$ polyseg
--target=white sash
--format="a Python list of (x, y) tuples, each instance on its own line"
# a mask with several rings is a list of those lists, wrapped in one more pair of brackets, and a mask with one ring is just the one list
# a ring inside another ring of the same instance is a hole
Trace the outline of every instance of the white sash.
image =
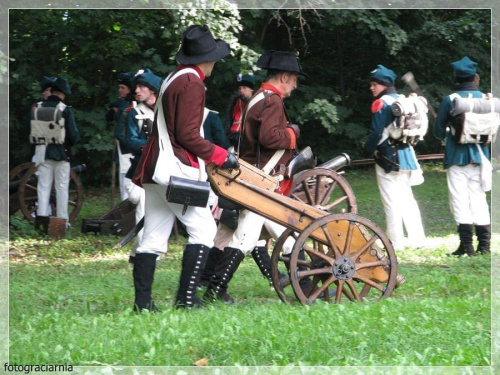
[[(278, 149), (273, 155), (271, 158), (261, 170), (267, 174), (269, 174), (276, 165), (281, 158), (285, 152), (285, 149)], [(246, 120), (246, 115), (253, 106), (260, 101), (265, 99), (265, 95), (263, 91), (259, 93), (259, 94), (252, 98), (252, 99), (248, 104), (246, 108), (245, 113), (243, 118)], [(242, 132), (244, 128), (245, 127), (243, 127)], [(238, 145), (239, 147), (239, 142)]]
[[(174, 154), (168, 133), (163, 110), (162, 101), (162, 96), (170, 84), (178, 77), (187, 73), (192, 73), (199, 77), (198, 73), (193, 68), (186, 68), (175, 73), (171, 73), (163, 83), (160, 89), (160, 94), (155, 106), (155, 112), (159, 137), (159, 154), (152, 180), (161, 185), (168, 186), (171, 176), (175, 176), (192, 179), (206, 180), (207, 176), (205, 168), (205, 163), (198, 157), (199, 168), (190, 167), (181, 162)], [(200, 132), (203, 137), (203, 127), (200, 123)]]

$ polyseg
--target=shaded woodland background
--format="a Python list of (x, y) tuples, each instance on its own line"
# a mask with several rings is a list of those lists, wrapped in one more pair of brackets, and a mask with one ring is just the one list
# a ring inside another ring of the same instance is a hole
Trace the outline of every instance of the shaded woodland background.
[[(206, 80), (207, 92), (207, 107), (220, 112), (221, 119), (225, 122), (229, 101), (235, 91), (235, 75), (240, 72), (255, 72), (259, 84), (264, 79), (264, 72), (254, 68), (259, 55), (267, 49), (299, 51), (301, 64), (310, 77), (300, 79), (299, 87), (285, 103), (293, 121), (302, 127), (299, 147), (310, 146), (321, 163), (345, 151), (354, 159), (361, 158), (361, 144), (369, 131), (371, 95), (368, 81), (369, 73), (380, 63), (398, 73), (397, 88), (403, 94), (411, 92), (399, 78), (408, 71), (412, 71), (430, 103), (437, 110), (442, 97), (454, 88), (454, 77), (450, 64), (466, 55), (479, 64), (478, 72), (481, 77), (480, 89), (485, 92), (491, 91), (491, 11), (487, 9), (410, 9), (392, 10), (360, 9), (356, 10), (320, 9), (309, 10), (279, 9), (240, 10), (226, 2), (218, 0), (219, 9), (119, 9), (99, 10), (77, 9), (9, 9), (9, 80), (9, 168), (30, 160), (31, 152), (25, 126), (30, 105), (40, 99), (39, 79), (44, 75), (62, 75), (69, 80), (73, 93), (65, 102), (73, 107), (81, 137), (80, 143), (74, 149), (74, 164), (86, 163), (89, 172), (81, 176), (85, 185), (108, 186), (112, 159), (112, 133), (114, 125), (106, 122), (104, 116), (108, 103), (116, 97), (116, 77), (118, 73), (148, 68), (164, 78), (175, 66), (174, 57), (179, 47), (181, 32), (192, 23), (207, 24), (216, 37), (229, 42), (233, 51), (231, 56), (216, 64), (212, 77)], [(416, 151), (421, 154), (442, 152), (442, 148), (432, 135), (432, 129), (424, 141), (419, 144)]]

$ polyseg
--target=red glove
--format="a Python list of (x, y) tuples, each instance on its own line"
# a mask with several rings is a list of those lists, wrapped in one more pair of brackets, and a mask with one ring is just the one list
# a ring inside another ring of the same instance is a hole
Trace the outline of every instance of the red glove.
[(295, 134), (297, 140), (300, 136), (300, 129), (298, 125), (294, 124), (289, 124), (287, 127), (292, 129)]

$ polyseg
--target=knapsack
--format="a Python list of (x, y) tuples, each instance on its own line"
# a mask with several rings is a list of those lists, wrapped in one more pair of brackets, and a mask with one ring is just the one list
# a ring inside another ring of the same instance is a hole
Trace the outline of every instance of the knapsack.
[(423, 139), (427, 132), (428, 128), (428, 114), (427, 100), (423, 97), (412, 93), (406, 97), (403, 95), (398, 95), (398, 97), (391, 105), (392, 114), (397, 118), (389, 127), (389, 136), (396, 141), (413, 145), (418, 141)]
[(492, 94), (487, 94), (482, 98), (471, 98), (473, 97), (464, 98), (456, 93), (449, 95), (452, 103), (450, 113), (453, 117), (452, 124), (450, 130), (457, 143), (464, 144), (469, 144), (488, 143), (495, 141), (500, 123), (500, 99), (492, 97)]
[(63, 112), (66, 107), (65, 103), (59, 102), (56, 107), (42, 106), (42, 102), (40, 102), (32, 108), (31, 117), (30, 143), (35, 145), (64, 144), (65, 138), (65, 120), (63, 116)]

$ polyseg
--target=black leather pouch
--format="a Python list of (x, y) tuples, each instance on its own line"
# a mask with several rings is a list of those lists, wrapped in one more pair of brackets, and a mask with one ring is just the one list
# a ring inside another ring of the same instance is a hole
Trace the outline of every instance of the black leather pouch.
[(208, 202), (210, 191), (210, 185), (208, 181), (201, 181), (182, 178), (181, 177), (171, 176), (169, 184), (167, 188), (166, 197), (168, 202), (185, 205), (182, 214), (186, 212), (188, 206), (206, 207)]
[(232, 230), (236, 230), (238, 226), (239, 210), (223, 209), (219, 220), (222, 223)]
[(240, 205), (232, 201), (221, 196), (219, 196), (218, 199), (218, 206), (223, 209), (233, 210), (237, 210), (242, 208)]

